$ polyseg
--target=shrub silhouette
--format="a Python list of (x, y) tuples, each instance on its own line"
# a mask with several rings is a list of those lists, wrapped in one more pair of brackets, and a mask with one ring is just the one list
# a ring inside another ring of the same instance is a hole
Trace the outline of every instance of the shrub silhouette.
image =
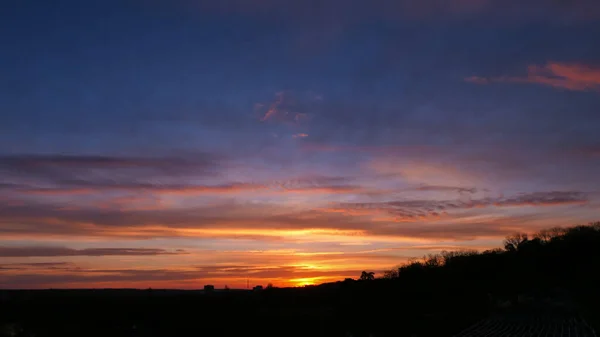
[(370, 272), (362, 271), (360, 278), (360, 280), (367, 281), (373, 280), (375, 279), (374, 272)]

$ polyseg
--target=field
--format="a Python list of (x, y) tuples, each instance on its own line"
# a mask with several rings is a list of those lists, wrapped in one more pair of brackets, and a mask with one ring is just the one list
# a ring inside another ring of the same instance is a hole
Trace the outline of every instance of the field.
[(558, 337), (595, 337), (594, 331), (589, 326), (586, 321), (578, 317), (574, 317), (558, 319), (546, 319), (542, 318), (534, 320), (529, 320), (509, 319), (501, 317), (495, 317), (480, 321), (454, 337)]
[(580, 314), (574, 304), (564, 300), (560, 301), (554, 301), (547, 300), (536, 303), (529, 303), (515, 307), (502, 309), (488, 318), (481, 320), (453, 337), (567, 337), (596, 337), (595, 333), (588, 323)]

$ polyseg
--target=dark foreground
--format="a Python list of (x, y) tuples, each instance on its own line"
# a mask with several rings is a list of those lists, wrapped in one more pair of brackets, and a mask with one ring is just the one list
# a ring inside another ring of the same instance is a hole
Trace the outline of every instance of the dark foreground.
[[(347, 336), (449, 336), (483, 317), (486, 311), (460, 305), (457, 296), (448, 296), (444, 299), (430, 295), (410, 292), (385, 295), (374, 286), (377, 281), (372, 284), (357, 282), (351, 285), (341, 285), (335, 289), (328, 288), (274, 289), (264, 290), (260, 293), (241, 291), (217, 292), (209, 294), (190, 292), (108, 290), (84, 291), (71, 290), (63, 291), (35, 291), (9, 292), (9, 299), (3, 302), (0, 309), (0, 326), (4, 326), (3, 336), (103, 336), (159, 336), (163, 337), (190, 336)], [(474, 298), (467, 301), (471, 304), (479, 300)]]
[(233, 291), (208, 293), (190, 292), (129, 290), (4, 291), (0, 309), (0, 336), (126, 336), (130, 337), (143, 336), (303, 336), (430, 336), (434, 337), (455, 336), (545, 336), (594, 337), (587, 323), (590, 311), (559, 307), (541, 311), (519, 303), (522, 299), (514, 299), (512, 304), (502, 300), (477, 296), (466, 288), (458, 288), (451, 292), (442, 293), (433, 289), (428, 293), (395, 288), (389, 279), (362, 282), (341, 283), (319, 287), (295, 289), (270, 289), (259, 292)]
[(527, 303), (515, 307), (499, 310), (489, 317), (469, 326), (454, 337), (569, 337), (595, 337), (595, 331), (572, 303), (567, 304), (561, 303), (559, 304), (552, 301), (541, 301), (535, 304)]
[(578, 317), (564, 317), (556, 319), (541, 318), (532, 320), (514, 319), (510, 319), (502, 317), (494, 317), (492, 318), (483, 320), (461, 332), (455, 337), (518, 337), (522, 336), (533, 337), (595, 337), (594, 332), (589, 326), (586, 321)]

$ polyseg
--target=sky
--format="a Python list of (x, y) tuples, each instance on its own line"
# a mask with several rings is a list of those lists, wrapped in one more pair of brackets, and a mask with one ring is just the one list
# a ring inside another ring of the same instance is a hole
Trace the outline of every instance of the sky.
[(445, 250), (496, 248), (507, 234), (600, 221), (600, 43), (600, 3), (596, 0), (369, 0), (169, 0), (58, 0), (7, 0), (0, 7), (0, 288), (200, 288), (206, 284), (237, 289), (255, 285), (300, 286), (357, 277), (364, 270), (380, 273), (417, 257)]

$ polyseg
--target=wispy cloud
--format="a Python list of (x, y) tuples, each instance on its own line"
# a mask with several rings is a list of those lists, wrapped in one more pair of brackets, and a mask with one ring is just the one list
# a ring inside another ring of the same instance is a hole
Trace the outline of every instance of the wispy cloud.
[[(465, 80), (467, 82), (477, 84), (488, 84), (493, 81), (490, 80), (490, 79), (483, 77), (476, 76), (466, 77)], [(498, 79), (497, 77), (496, 79)]]
[(595, 145), (597, 146), (590, 146), (579, 148), (575, 150), (576, 153), (591, 157), (600, 157), (600, 145)]
[(20, 263), (0, 264), (0, 271), (5, 270), (3, 271), (10, 270), (14, 271), (17, 270), (31, 270), (36, 269), (47, 270), (68, 269), (73, 268), (73, 264), (68, 262), (39, 262), (35, 263)]
[(443, 160), (442, 155), (436, 155), (433, 160), (423, 152), (409, 157), (395, 156), (397, 157), (383, 156), (376, 157), (367, 164), (368, 168), (376, 174), (399, 178), (406, 183), (415, 184), (420, 184), (423, 186), (465, 186), (486, 184), (487, 182), (482, 176), (473, 170), (473, 165), (469, 166), (469, 170), (466, 169), (456, 161)]
[(432, 185), (422, 185), (415, 188), (414, 189), (418, 191), (432, 191), (449, 192), (468, 193), (473, 194), (477, 193), (477, 189), (473, 187), (458, 187), (454, 186)]
[(35, 271), (19, 270), (10, 270), (6, 272), (0, 272), (0, 288), (41, 288), (56, 287), (56, 285), (67, 285), (75, 288), (88, 287), (108, 287), (117, 285), (130, 285), (141, 288), (163, 284), (178, 284), (183, 281), (193, 280), (197, 283), (186, 286), (192, 288), (199, 288), (198, 282), (211, 282), (216, 281), (222, 284), (250, 279), (254, 282), (273, 282), (277, 285), (295, 285), (288, 280), (296, 278), (321, 277), (325, 279), (337, 279), (361, 274), (359, 270), (322, 270), (298, 266), (215, 266), (162, 269), (88, 269), (72, 266), (73, 267), (59, 270), (49, 270), (43, 273), (38, 267)]
[(401, 146), (403, 145), (393, 146), (371, 146), (367, 145), (363, 146), (357, 145), (339, 145), (323, 143), (306, 142), (302, 146), (302, 150), (313, 152), (352, 152), (359, 153), (395, 155), (410, 154), (421, 154), (425, 153), (429, 154), (440, 153), (443, 149), (433, 146), (419, 145)]
[[(216, 156), (209, 155), (197, 158), (156, 158), (69, 156), (58, 155), (54, 156), (21, 155), (0, 157), (0, 178), (11, 182), (0, 182), (0, 194), (9, 193), (13, 195), (49, 197), (91, 195), (101, 196), (114, 192), (134, 194), (183, 196), (218, 195), (235, 195), (243, 193), (281, 194), (290, 193), (327, 193), (331, 194), (360, 193), (364, 191), (362, 187), (352, 183), (347, 179), (334, 181), (332, 177), (314, 177), (310, 182), (304, 178), (295, 179), (291, 178), (286, 181), (273, 181), (266, 179), (259, 181), (225, 181), (221, 176), (227, 166)], [(207, 183), (190, 183), (191, 179)]]
[[(113, 237), (142, 239), (153, 237), (165, 237), (231, 238), (260, 240), (323, 241), (356, 242), (358, 237), (366, 238), (370, 235), (387, 235), (388, 239), (401, 238), (423, 239), (428, 237), (417, 229), (428, 221), (437, 222), (441, 221), (456, 222), (461, 210), (474, 210), (481, 208), (527, 207), (583, 205), (589, 202), (586, 194), (579, 192), (558, 191), (521, 194), (507, 197), (447, 200), (404, 200), (381, 202), (355, 202), (335, 203), (328, 207), (312, 209), (305, 209), (279, 204), (250, 204), (238, 203), (188, 208), (145, 210), (101, 209), (94, 208), (80, 209), (64, 209), (60, 206), (33, 204), (0, 207), (0, 233), (6, 237), (40, 236), (57, 235), (69, 237)], [(458, 236), (453, 231), (454, 225), (437, 234), (439, 238)], [(161, 252), (151, 251), (133, 251), (129, 254), (141, 253), (154, 254)], [(415, 228), (399, 227), (398, 223), (414, 224)], [(92, 251), (87, 253), (108, 253), (112, 251)], [(120, 254), (128, 251), (115, 251)], [(470, 235), (480, 233), (476, 231)]]
[[(276, 115), (281, 113), (280, 108), (284, 101), (284, 92), (277, 92), (275, 101), (271, 103), (261, 119), (261, 121), (265, 121), (276, 116)], [(264, 104), (260, 104), (256, 106), (260, 108), (264, 107)]]
[(476, 76), (466, 78), (465, 81), (477, 84), (487, 84), (496, 82), (503, 83), (526, 83), (537, 84), (575, 91), (600, 91), (600, 68), (594, 68), (586, 65), (550, 62), (543, 66), (533, 65), (528, 67), (527, 75), (523, 77), (514, 77), (506, 76), (489, 78)]
[(550, 192), (546, 192), (524, 193), (510, 197), (505, 197), (461, 200), (419, 200), (393, 201), (377, 203), (346, 203), (338, 205), (343, 208), (356, 209), (385, 209), (392, 213), (407, 217), (435, 215), (439, 212), (443, 212), (454, 209), (464, 209), (486, 207), (506, 207), (537, 206), (552, 206), (561, 205), (584, 204), (588, 203), (589, 199), (585, 193), (573, 191), (554, 191)]
[(199, 154), (193, 157), (186, 158), (176, 157), (153, 158), (151, 157), (128, 157), (106, 156), (76, 155), (33, 155), (22, 155), (4, 156), (0, 157), (0, 167), (9, 170), (22, 170), (36, 172), (39, 170), (47, 170), (63, 168), (81, 168), (88, 169), (93, 168), (97, 169), (102, 168), (127, 168), (132, 167), (141, 168), (145, 167), (158, 170), (165, 170), (169, 171), (178, 167), (192, 165), (196, 166), (200, 165), (213, 166), (218, 156), (207, 154)]
[(269, 103), (259, 103), (254, 106), (257, 111), (261, 116), (260, 120), (264, 122), (269, 121), (274, 121), (287, 124), (296, 125), (302, 124), (308, 121), (311, 115), (311, 109), (315, 107), (316, 104), (320, 104), (322, 99), (321, 96), (316, 95), (313, 93), (306, 94), (290, 91), (282, 91), (277, 93), (276, 94), (274, 100)]
[(67, 195), (99, 194), (112, 191), (134, 193), (147, 193), (159, 195), (170, 195), (181, 196), (188, 195), (192, 196), (228, 194), (233, 195), (249, 192), (265, 194), (308, 193), (348, 194), (366, 192), (365, 188), (355, 185), (324, 185), (302, 186), (303, 185), (291, 186), (281, 185), (277, 183), (235, 183), (216, 185), (163, 185), (148, 183), (125, 183), (113, 184), (100, 182), (96, 183), (88, 181), (89, 182), (79, 182), (86, 186), (93, 186), (93, 188), (64, 187), (46, 188), (39, 188), (23, 187), (15, 189), (4, 189), (14, 193), (28, 195), (48, 196)]
[(61, 247), (0, 247), (0, 257), (54, 257), (77, 256), (133, 256), (176, 255), (187, 254), (187, 252), (183, 250), (179, 250), (169, 251), (161, 249), (129, 248), (99, 248), (77, 249), (73, 249)]
[(552, 192), (545, 192), (527, 193), (512, 197), (498, 199), (492, 203), (496, 206), (549, 206), (562, 205), (581, 204), (585, 204), (590, 201), (585, 193), (572, 191), (554, 191)]
[(11, 181), (17, 188), (19, 184), (23, 187), (35, 187), (29, 192), (80, 194), (93, 189), (126, 185), (143, 187), (152, 184), (157, 180), (169, 181), (202, 177), (213, 177), (223, 169), (225, 159), (218, 155), (202, 153), (184, 157), (128, 157), (106, 156), (72, 155), (35, 155), (29, 154), (6, 156), (0, 156), (0, 177)]

